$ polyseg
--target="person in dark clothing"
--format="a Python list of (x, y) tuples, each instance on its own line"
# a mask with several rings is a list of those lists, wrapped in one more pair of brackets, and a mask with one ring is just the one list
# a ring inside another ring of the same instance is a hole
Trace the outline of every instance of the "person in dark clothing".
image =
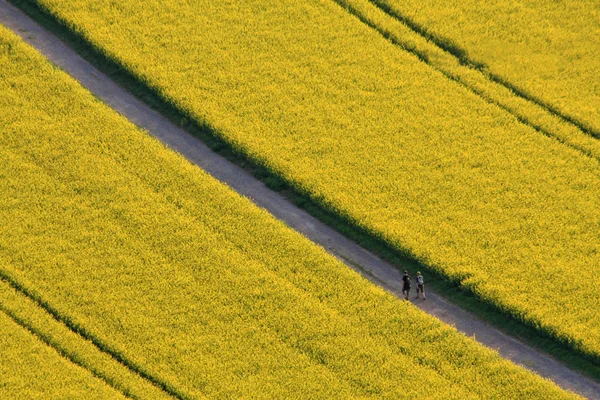
[(402, 280), (403, 282), (403, 288), (402, 292), (405, 297), (406, 300), (410, 299), (409, 298), (409, 294), (411, 286), (411, 279), (409, 275), (407, 270), (405, 270), (404, 273)]
[(424, 301), (426, 299), (424, 291), (424, 281), (423, 277), (420, 272), (417, 272), (417, 278), (416, 276), (417, 284), (417, 294), (416, 298), (418, 299), (419, 297), (419, 293), (422, 293)]

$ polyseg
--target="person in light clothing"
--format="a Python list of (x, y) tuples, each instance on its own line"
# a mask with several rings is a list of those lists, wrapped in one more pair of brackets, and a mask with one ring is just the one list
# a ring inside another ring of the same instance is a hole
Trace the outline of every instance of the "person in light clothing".
[(417, 278), (416, 276), (417, 286), (417, 294), (416, 298), (418, 299), (419, 297), (419, 293), (422, 293), (424, 301), (426, 299), (424, 291), (424, 281), (423, 277), (420, 272), (417, 272)]

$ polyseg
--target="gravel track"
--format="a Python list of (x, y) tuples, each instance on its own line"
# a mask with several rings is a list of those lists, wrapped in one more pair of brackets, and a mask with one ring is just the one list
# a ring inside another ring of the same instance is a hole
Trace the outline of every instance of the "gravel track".
[[(289, 226), (325, 248), (330, 253), (374, 283), (401, 297), (401, 273), (392, 265), (387, 263), (297, 207), (262, 183), (243, 169), (210, 150), (205, 144), (180, 128), (139, 100), (83, 59), (73, 50), (18, 9), (4, 0), (0, 0), (0, 23), (12, 30), (48, 58), (52, 62), (72, 76), (97, 97), (131, 121), (192, 162), (272, 214)], [(419, 308), (447, 323), (486, 346), (497, 350), (501, 356), (554, 381), (557, 385), (591, 399), (600, 399), (600, 383), (570, 369), (552, 357), (505, 334), (457, 306), (450, 303), (434, 292), (427, 290), (427, 300), (411, 300)]]

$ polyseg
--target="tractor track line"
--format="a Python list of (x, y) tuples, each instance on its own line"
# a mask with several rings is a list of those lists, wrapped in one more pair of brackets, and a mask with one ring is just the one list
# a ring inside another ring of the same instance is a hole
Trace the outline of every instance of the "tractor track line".
[(123, 394), (126, 398), (137, 399), (137, 398), (121, 388), (111, 379), (99, 371), (89, 366), (85, 363), (79, 360), (70, 352), (52, 341), (52, 338), (28, 324), (14, 313), (9, 310), (0, 303), (0, 312), (2, 312), (17, 324), (45, 344), (45, 345), (54, 350), (62, 357), (71, 363), (84, 369), (89, 372), (95, 377), (101, 380), (117, 391)]
[[(68, 316), (64, 315), (40, 296), (39, 294), (25, 286), (4, 270), (0, 269), (0, 279), (18, 292), (31, 300), (51, 316), (58, 322), (64, 325), (74, 333), (93, 344), (100, 351), (110, 356), (117, 362), (126, 367), (134, 373), (175, 398), (182, 400), (186, 400), (190, 397), (180, 393), (168, 383), (152, 375), (117, 351), (113, 349), (87, 330), (86, 328), (75, 322)], [(0, 309), (6, 313), (21, 326), (26, 327), (16, 320), (15, 316), (3, 307)], [(0, 1), (0, 10), (2, 10), (2, 4)], [(41, 339), (45, 341), (41, 336), (37, 336)], [(1, 16), (0, 17), (0, 22), (3, 22)]]
[[(570, 142), (537, 124), (526, 117), (519, 115), (508, 107), (488, 96), (485, 92), (458, 78), (428, 60), (426, 55), (417, 49), (406, 44), (375, 23), (371, 22), (361, 12), (342, 0), (331, 0), (365, 25), (374, 30), (391, 43), (405, 51), (414, 55), (421, 61), (442, 74), (448, 79), (460, 85), (489, 104), (497, 107), (513, 116), (521, 123), (541, 134), (555, 140), (580, 152), (584, 155), (600, 162), (600, 158), (585, 148)], [(415, 33), (428, 40), (440, 49), (456, 58), (463, 65), (468, 65), (483, 75), (488, 81), (502, 86), (512, 92), (515, 96), (534, 104), (550, 114), (574, 126), (582, 132), (596, 139), (600, 139), (600, 134), (582, 125), (572, 118), (561, 114), (550, 106), (528, 95), (515, 86), (490, 72), (484, 70), (474, 61), (465, 61), (463, 57), (457, 56), (454, 47), (446, 46), (425, 30), (420, 28), (409, 20), (386, 11), (388, 9), (379, 6), (376, 2), (369, 0), (371, 4), (391, 17), (397, 20)]]
[(545, 110), (549, 113), (573, 125), (583, 132), (597, 139), (600, 139), (600, 133), (579, 120), (575, 117), (569, 115), (561, 111), (547, 102), (525, 91), (506, 79), (490, 71), (484, 70), (485, 66), (483, 63), (473, 59), (468, 56), (466, 50), (453, 42), (446, 40), (429, 31), (425, 27), (379, 0), (367, 0), (372, 4), (386, 14), (402, 23), (414, 32), (433, 43), (441, 49), (451, 54), (459, 60), (461, 64), (469, 66), (477, 70), (490, 80), (512, 91), (516, 96), (535, 104)]
[[(97, 97), (138, 126), (184, 157), (279, 219), (314, 242), (322, 246), (330, 253), (374, 283), (383, 287), (397, 296), (401, 296), (401, 274), (397, 268), (381, 259), (292, 203), (281, 195), (268, 188), (246, 170), (212, 151), (204, 142), (185, 131), (117, 84), (109, 77), (83, 59), (80, 55), (6, 0), (0, 0), (0, 22), (16, 33), (60, 68), (64, 70)], [(544, 352), (537, 350), (506, 334), (429, 290), (427, 301), (413, 302), (419, 308), (447, 323), (486, 346), (497, 350), (500, 355), (542, 376), (552, 380), (561, 387), (575, 392), (591, 399), (600, 399), (600, 383), (569, 368)], [(175, 393), (175, 397), (183, 398)]]

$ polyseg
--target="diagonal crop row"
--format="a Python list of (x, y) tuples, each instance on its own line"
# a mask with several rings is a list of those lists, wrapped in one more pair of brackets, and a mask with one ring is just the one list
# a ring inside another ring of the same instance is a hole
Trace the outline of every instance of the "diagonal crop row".
[(11, 310), (0, 304), (0, 323), (2, 364), (0, 368), (2, 375), (2, 384), (0, 392), (3, 398), (58, 398), (73, 397), (103, 399), (126, 398), (132, 398), (129, 394), (116, 387), (101, 373), (89, 369), (68, 351), (56, 346), (53, 340), (28, 324)]
[(465, 51), (449, 41), (439, 40), (410, 19), (400, 16), (388, 6), (369, 0), (333, 0), (364, 23), (378, 32), (394, 44), (415, 55), (421, 60), (442, 73), (448, 78), (464, 86), (488, 102), (513, 115), (522, 123), (542, 134), (554, 139), (600, 161), (600, 144), (596, 133), (569, 117), (564, 115), (550, 106), (526, 94), (490, 71), (479, 63), (468, 58)]
[[(536, 105), (544, 109), (549, 113), (574, 126), (582, 132), (591, 136), (596, 139), (600, 139), (600, 132), (589, 124), (577, 117), (563, 111), (549, 102), (522, 88), (508, 79), (492, 71), (486, 64), (485, 60), (477, 60), (470, 56), (468, 50), (464, 47), (458, 44), (456, 40), (439, 34), (429, 29), (424, 25), (416, 21), (414, 17), (410, 17), (402, 12), (402, 5), (398, 2), (394, 0), (369, 0), (369, 2), (382, 11), (403, 24), (412, 31), (426, 39), (436, 46), (454, 56), (459, 61), (461, 65), (467, 66), (478, 71), (488, 79), (497, 84), (503, 86), (515, 95)], [(435, 13), (437, 10), (430, 9), (429, 13)], [(562, 18), (568, 18), (573, 17), (565, 14)], [(472, 21), (473, 25), (481, 21)], [(543, 2), (538, 5), (544, 7)], [(469, 7), (465, 3), (464, 7)], [(593, 12), (592, 8), (588, 11)]]
[(7, 309), (0, 303), (0, 312), (7, 316), (20, 326), (42, 341), (45, 344), (49, 347), (54, 349), (63, 357), (72, 363), (85, 369), (91, 372), (93, 376), (103, 381), (110, 386), (119, 391), (127, 398), (138, 398), (133, 396), (127, 391), (123, 391), (111, 378), (106, 376), (102, 371), (98, 371), (90, 367), (83, 362), (75, 355), (56, 344), (52, 338), (28, 324), (13, 312)]
[(40, 304), (48, 304), (41, 299), (39, 303), (33, 298), (40, 298), (15, 280), (3, 269), (0, 272), (2, 276), (0, 283), (0, 308), (16, 322), (73, 363), (84, 368), (130, 398), (173, 398), (164, 391), (138, 375), (127, 367), (117, 361), (109, 354), (105, 353), (91, 342), (72, 330)]
[[(143, 389), (141, 393), (152, 393), (153, 397), (162, 397), (167, 394), (179, 399), (184, 399), (188, 397), (178, 393), (172, 386), (151, 375), (142, 368), (129, 360), (117, 351), (110, 347), (80, 324), (74, 321), (67, 315), (60, 312), (33, 290), (20, 283), (4, 269), (0, 268), (0, 280), (9, 286), (28, 300), (43, 310), (57, 322), (67, 327), (70, 331), (94, 345), (97, 350), (107, 355), (120, 364), (161, 390), (163, 394), (148, 392), (148, 388)], [(47, 335), (40, 329), (29, 324), (16, 313), (0, 303), (0, 309), (13, 320), (36, 336), (46, 344), (58, 351), (61, 355), (77, 365), (83, 367), (115, 389), (119, 391), (125, 396), (131, 398), (140, 398), (133, 393), (139, 390), (140, 383), (136, 382), (138, 387), (128, 388), (121, 382), (116, 381), (124, 378), (107, 375), (106, 371), (98, 369), (82, 359), (80, 355), (62, 347), (57, 341), (58, 339)]]
[(561, 111), (549, 103), (522, 89), (501, 76), (490, 71), (488, 67), (482, 61), (476, 60), (469, 56), (467, 50), (458, 45), (457, 43), (450, 39), (431, 32), (424, 26), (400, 12), (398, 8), (390, 5), (390, 2), (383, 0), (368, 0), (374, 5), (384, 12), (401, 22), (414, 32), (422, 36), (433, 43), (440, 48), (456, 57), (462, 65), (468, 66), (477, 70), (486, 76), (490, 80), (503, 86), (510, 90), (512, 93), (545, 109), (550, 113), (559, 118), (574, 125), (583, 132), (596, 138), (600, 138), (600, 132), (598, 132), (577, 118), (569, 115)]

